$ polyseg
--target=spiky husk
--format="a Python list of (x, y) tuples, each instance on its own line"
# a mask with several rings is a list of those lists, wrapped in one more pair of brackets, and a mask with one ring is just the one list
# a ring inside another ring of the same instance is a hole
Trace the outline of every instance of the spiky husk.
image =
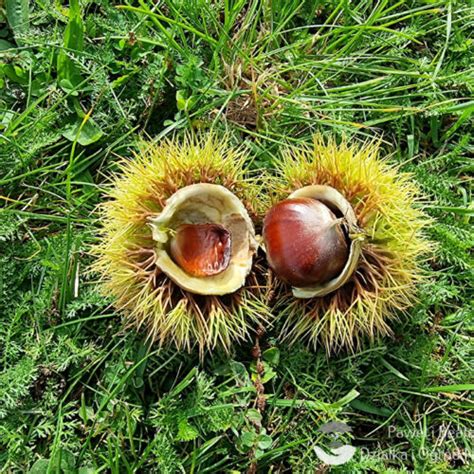
[(291, 192), (304, 186), (315, 184), (328, 185), (340, 191), (351, 204), (365, 236), (361, 255), (357, 269), (349, 281), (338, 290), (324, 297), (306, 300), (294, 298), (290, 288), (282, 283), (276, 283), (276, 312), (283, 323), (281, 337), (292, 342), (305, 338), (313, 347), (322, 342), (328, 352), (344, 348), (356, 351), (363, 340), (391, 334), (390, 322), (412, 305), (416, 298), (416, 284), (422, 276), (419, 259), (430, 247), (423, 237), (422, 230), (429, 220), (416, 205), (418, 191), (410, 176), (378, 157), (379, 141), (373, 141), (360, 146), (351, 146), (345, 141), (338, 145), (332, 140), (325, 141), (321, 136), (315, 136), (313, 148), (288, 149), (277, 164), (281, 177), (276, 186), (278, 200), (284, 199)]
[(123, 160), (119, 165), (119, 171), (107, 192), (107, 200), (100, 208), (102, 227), (100, 242), (93, 251), (97, 258), (93, 268), (100, 273), (104, 294), (113, 298), (115, 307), (125, 315), (129, 326), (147, 326), (149, 338), (160, 344), (173, 343), (180, 349), (190, 350), (197, 344), (201, 352), (219, 346), (228, 350), (233, 342), (248, 338), (253, 328), (266, 324), (268, 312), (263, 294), (268, 290), (253, 271), (248, 277), (245, 286), (234, 294), (223, 296), (201, 296), (184, 291), (163, 274), (155, 264), (155, 245), (147, 218), (161, 211), (167, 199), (180, 188), (197, 183), (212, 183), (224, 186), (236, 195), (243, 202), (251, 217), (259, 213), (258, 206), (264, 205), (256, 196), (257, 189), (244, 172), (245, 153), (229, 146), (227, 140), (209, 135), (196, 138), (186, 137), (179, 142), (175, 140), (166, 140), (157, 144), (143, 144), (141, 151), (131, 160)]

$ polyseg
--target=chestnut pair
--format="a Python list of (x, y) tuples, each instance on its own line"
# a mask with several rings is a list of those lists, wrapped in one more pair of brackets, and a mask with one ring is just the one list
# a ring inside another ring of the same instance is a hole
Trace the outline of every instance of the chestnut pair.
[[(243, 285), (252, 265), (252, 257), (258, 246), (252, 222), (245, 208), (235, 195), (221, 185), (199, 183), (182, 188), (173, 195), (161, 213), (150, 220), (153, 236), (158, 246), (158, 266), (180, 287), (194, 293), (206, 295), (222, 295), (235, 291)], [(297, 190), (286, 199), (274, 205), (266, 214), (263, 225), (263, 244), (269, 265), (279, 278), (292, 286), (294, 297), (307, 298), (326, 295), (345, 284), (356, 267), (360, 253), (361, 239), (357, 227), (356, 217), (350, 204), (339, 192), (329, 186), (311, 185)]]
[[(423, 277), (419, 259), (431, 248), (422, 233), (428, 221), (417, 202), (418, 190), (410, 176), (379, 156), (379, 140), (357, 145), (316, 136), (312, 145), (287, 148), (274, 158), (274, 171), (255, 181), (247, 170), (249, 158), (244, 148), (231, 146), (225, 139), (210, 134), (146, 143), (133, 159), (124, 159), (100, 209), (102, 228), (93, 252), (97, 257), (93, 267), (101, 277), (103, 292), (131, 325), (148, 328), (149, 337), (160, 344), (174, 344), (177, 348), (190, 350), (197, 345), (201, 353), (219, 346), (229, 351), (236, 342), (248, 340), (257, 327), (278, 327), (278, 338), (291, 342), (305, 340), (314, 347), (321, 343), (328, 351), (359, 347), (363, 340), (391, 334), (391, 323), (416, 300), (416, 283)], [(261, 238), (256, 235), (254, 224), (257, 219), (263, 225)], [(255, 256), (259, 247), (265, 250), (266, 260)], [(267, 279), (269, 266), (276, 279)]]

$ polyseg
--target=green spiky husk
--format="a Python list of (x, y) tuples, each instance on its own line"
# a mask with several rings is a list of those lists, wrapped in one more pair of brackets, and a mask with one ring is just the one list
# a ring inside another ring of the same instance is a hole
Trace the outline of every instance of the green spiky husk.
[(364, 235), (362, 253), (356, 270), (345, 285), (327, 296), (306, 300), (294, 298), (289, 286), (275, 280), (276, 305), (275, 312), (282, 323), (281, 338), (293, 342), (304, 339), (313, 347), (322, 344), (329, 353), (343, 348), (356, 351), (364, 340), (392, 334), (390, 322), (416, 302), (416, 285), (423, 275), (420, 266), (420, 258), (429, 250), (430, 245), (423, 237), (423, 227), (430, 221), (417, 206), (418, 191), (410, 176), (378, 157), (379, 142), (373, 141), (360, 147), (348, 145), (345, 141), (338, 145), (332, 140), (326, 141), (316, 135), (313, 148), (286, 149), (277, 165), (280, 175), (275, 185), (277, 201), (284, 199), (295, 190), (311, 184), (329, 185), (342, 193), (352, 206)]
[[(197, 183), (221, 184), (235, 194), (243, 203), (251, 217), (261, 212), (262, 201), (256, 199), (257, 189), (244, 171), (245, 153), (229, 146), (227, 140), (209, 135), (205, 137), (192, 138), (188, 136), (179, 142), (172, 140), (166, 140), (157, 145), (144, 143), (140, 152), (131, 160), (123, 160), (119, 165), (119, 171), (107, 192), (107, 200), (100, 208), (102, 230), (99, 243), (92, 252), (98, 257), (93, 267), (100, 275), (104, 294), (112, 298), (117, 309), (125, 315), (128, 326), (146, 327), (150, 338), (160, 344), (174, 343), (177, 348), (190, 351), (196, 344), (201, 352), (219, 346), (228, 351), (233, 342), (247, 339), (254, 328), (267, 323), (268, 310), (264, 302), (267, 288), (258, 276), (265, 272), (251, 272), (244, 286), (233, 294), (222, 296), (201, 296), (184, 291), (163, 274), (155, 264), (155, 245), (147, 219), (161, 211), (167, 199), (182, 187)], [(260, 265), (257, 258), (256, 269)]]

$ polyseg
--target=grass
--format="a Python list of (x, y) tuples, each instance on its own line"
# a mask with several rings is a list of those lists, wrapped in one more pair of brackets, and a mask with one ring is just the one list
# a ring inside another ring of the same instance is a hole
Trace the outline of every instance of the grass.
[[(331, 441), (317, 429), (326, 421), (344, 421), (353, 428), (345, 440), (358, 448), (352, 461), (330, 472), (472, 472), (473, 443), (472, 302), (472, 128), (474, 72), (472, 65), (474, 9), (471, 1), (245, 1), (178, 0), (123, 2), (97, 0), (62, 2), (6, 0), (0, 8), (8, 23), (0, 25), (0, 433), (0, 469), (4, 472), (261, 472), (326, 472), (312, 447)], [(324, 352), (277, 344), (278, 325), (260, 338), (263, 380), (252, 350), (255, 340), (234, 348), (230, 357), (217, 352), (200, 363), (198, 355), (148, 345), (142, 332), (124, 331), (121, 319), (98, 292), (96, 277), (88, 271), (93, 260), (88, 251), (96, 241), (100, 223), (96, 211), (105, 185), (123, 157), (132, 157), (141, 136), (157, 141), (165, 136), (212, 129), (230, 136), (235, 145), (243, 144), (252, 158), (251, 168), (273, 170), (282, 145), (310, 143), (313, 133), (359, 141), (381, 136), (383, 153), (412, 175), (427, 199), (420, 205), (434, 219), (427, 236), (437, 245), (434, 257), (424, 265), (428, 277), (419, 289), (419, 303), (394, 326), (395, 336), (367, 344), (361, 352), (328, 358)]]

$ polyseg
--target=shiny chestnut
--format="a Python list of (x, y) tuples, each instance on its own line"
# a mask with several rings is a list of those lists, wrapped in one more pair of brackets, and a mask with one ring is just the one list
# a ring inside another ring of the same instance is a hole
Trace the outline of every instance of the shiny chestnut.
[(183, 224), (177, 228), (173, 237), (170, 243), (170, 253), (174, 261), (187, 273), (193, 276), (200, 277), (212, 276), (220, 273), (228, 267), (231, 255), (231, 235), (222, 225), (216, 224)]
[(304, 197), (283, 200), (271, 208), (264, 220), (263, 235), (267, 257), (270, 266), (279, 278), (295, 287), (304, 287), (323, 284), (338, 276), (346, 265), (349, 255), (349, 246), (341, 222), (328, 206), (316, 199)]

